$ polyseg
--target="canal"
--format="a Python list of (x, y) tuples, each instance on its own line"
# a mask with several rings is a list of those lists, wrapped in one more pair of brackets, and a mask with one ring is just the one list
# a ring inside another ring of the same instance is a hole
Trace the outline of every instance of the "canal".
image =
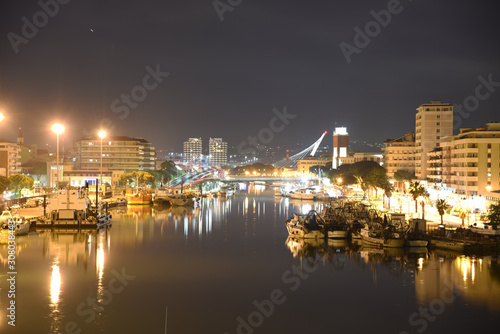
[[(15, 296), (9, 296), (10, 286), (7, 242), (0, 243), (0, 333), (166, 333), (192, 333), (405, 333), (480, 332), (495, 328), (500, 315), (500, 264), (496, 255), (470, 256), (443, 251), (409, 250), (379, 250), (339, 241), (309, 241), (289, 239), (283, 222), (295, 212), (306, 212), (312, 209), (321, 210), (321, 204), (274, 198), (271, 190), (256, 185), (227, 198), (203, 199), (201, 206), (193, 209), (180, 208), (126, 207), (113, 210), (112, 226), (109, 230), (84, 232), (37, 230), (16, 239), (16, 265)], [(15, 327), (9, 325), (9, 306), (15, 301)]]

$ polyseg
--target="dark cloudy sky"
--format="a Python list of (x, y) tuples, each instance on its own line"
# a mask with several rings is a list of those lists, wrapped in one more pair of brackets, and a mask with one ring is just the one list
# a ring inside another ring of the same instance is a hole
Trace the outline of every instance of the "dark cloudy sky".
[[(366, 24), (374, 19), (369, 12), (386, 9), (390, 1), (346, 1), (244, 0), (220, 19), (211, 0), (178, 0), (110, 1), (72, 0), (60, 7), (57, 13), (44, 25), (40, 4), (33, 0), (1, 0), (0, 8), (0, 106), (8, 117), (0, 126), (0, 136), (14, 141), (19, 125), (23, 128), (26, 142), (44, 145), (55, 141), (49, 125), (58, 118), (68, 127), (64, 137), (67, 144), (87, 131), (95, 131), (103, 119), (109, 119), (114, 134), (144, 137), (160, 148), (173, 148), (180, 152), (184, 140), (190, 137), (222, 137), (234, 146), (269, 125), (274, 107), (280, 110), (286, 105), (289, 113), (297, 115), (283, 131), (275, 135), (274, 143), (314, 142), (325, 129), (330, 133), (335, 124), (346, 125), (352, 139), (379, 141), (400, 136), (413, 129), (415, 108), (428, 101), (438, 99), (457, 104), (474, 95), (479, 75), (500, 83), (500, 44), (498, 40), (500, 22), (494, 1), (461, 1), (402, 0), (397, 14), (393, 14), (389, 23), (348, 64), (338, 45), (342, 42), (353, 44), (356, 25), (364, 30)], [(154, 69), (158, 63), (161, 71), (171, 73), (124, 117), (123, 112), (113, 113), (112, 102), (141, 85), (148, 66)], [(462, 126), (483, 126), (488, 120), (500, 121), (500, 86), (464, 120)], [(41, 23), (37, 33), (18, 45), (17, 54), (11, 41), (13, 34), (23, 38), (23, 16), (32, 23), (34, 14)]]

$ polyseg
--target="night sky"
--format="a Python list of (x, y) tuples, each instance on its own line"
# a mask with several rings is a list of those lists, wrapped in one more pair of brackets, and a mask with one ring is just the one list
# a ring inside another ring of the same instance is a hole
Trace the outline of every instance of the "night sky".
[[(351, 139), (380, 142), (387, 138), (396, 138), (414, 129), (415, 108), (431, 100), (440, 100), (461, 105), (468, 96), (474, 96), (479, 76), (500, 82), (500, 44), (498, 38), (500, 23), (494, 2), (410, 0), (394, 1), (286, 1), (230, 0), (235, 6), (219, 15), (212, 0), (103, 1), (73, 0), (59, 7), (53, 17), (38, 13), (43, 10), (38, 1), (1, 0), (0, 5), (0, 107), (8, 117), (0, 125), (0, 137), (15, 141), (18, 127), (22, 127), (26, 143), (55, 145), (55, 137), (49, 126), (58, 119), (68, 127), (62, 138), (66, 145), (87, 133), (95, 133), (101, 122), (108, 125), (112, 134), (144, 137), (160, 149), (182, 150), (182, 142), (189, 137), (221, 137), (234, 146), (269, 126), (274, 115), (273, 108), (296, 115), (274, 138), (270, 144), (312, 143), (327, 129), (329, 144), (334, 124), (347, 126)], [(394, 12), (385, 28), (373, 24), (369, 44), (357, 49), (348, 63), (339, 45), (343, 42), (355, 46), (355, 26), (365, 31), (365, 25), (374, 19), (371, 11), (387, 10), (388, 5)], [(462, 127), (479, 127), (490, 121), (499, 121), (500, 87), (493, 87), (491, 94), (462, 121)], [(24, 26), (23, 17), (33, 24), (34, 16), (40, 26), (35, 34)], [(119, 99), (134, 92), (141, 101), (129, 101), (129, 106)], [(159, 83), (150, 76), (144, 83), (144, 77), (157, 68), (164, 74), (158, 75)], [(218, 2), (227, 6), (228, 0)]]

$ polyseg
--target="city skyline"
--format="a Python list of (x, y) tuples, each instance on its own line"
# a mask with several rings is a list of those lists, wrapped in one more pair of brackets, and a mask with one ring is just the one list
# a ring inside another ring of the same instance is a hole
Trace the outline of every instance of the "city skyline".
[[(459, 127), (480, 127), (490, 121), (499, 121), (495, 117), (500, 97), (496, 91), (500, 77), (497, 70), (500, 47), (493, 42), (499, 24), (488, 6), (477, 7), (465, 1), (439, 3), (395, 1), (319, 4), (291, 3), (282, 1), (261, 3), (244, 2), (222, 14), (215, 9), (212, 2), (168, 3), (148, 1), (136, 8), (131, 2), (87, 3), (70, 2), (45, 9), (37, 2), (23, 3), (5, 0), (2, 4), (0, 29), (4, 37), (0, 45), (0, 107), (6, 115), (1, 127), (1, 137), (13, 140), (21, 126), (27, 143), (54, 145), (54, 137), (49, 128), (55, 120), (64, 123), (67, 129), (60, 142), (66, 147), (85, 135), (92, 135), (103, 126), (110, 134), (146, 138), (159, 149), (174, 147), (181, 149), (184, 138), (218, 136), (235, 145), (269, 127), (274, 116), (286, 113), (296, 117), (288, 119), (282, 130), (273, 134), (272, 145), (314, 141), (318, 134), (326, 130), (331, 134), (335, 126), (346, 126), (353, 138), (381, 143), (388, 138), (397, 138), (411, 130), (417, 107), (432, 100), (469, 107), (455, 108), (455, 116), (462, 118)], [(31, 38), (23, 25), (33, 24), (33, 18), (43, 19), (42, 11), (52, 11), (46, 23), (39, 21)], [(475, 96), (481, 84), (480, 98)], [(366, 35), (365, 27), (374, 30)], [(114, 13), (120, 7), (120, 16)]]

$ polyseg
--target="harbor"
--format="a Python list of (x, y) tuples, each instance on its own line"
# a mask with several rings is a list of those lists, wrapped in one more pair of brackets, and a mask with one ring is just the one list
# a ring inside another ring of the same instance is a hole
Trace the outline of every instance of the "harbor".
[[(110, 209), (112, 227), (101, 229), (69, 229), (32, 226), (28, 234), (17, 237), (18, 259), (24, 264), (22, 269), (40, 277), (41, 282), (23, 282), (23, 289), (40, 289), (45, 297), (32, 298), (25, 294), (18, 295), (19, 314), (34, 314), (28, 303), (44, 309), (45, 318), (38, 318), (20, 325), (24, 332), (41, 329), (54, 332), (62, 331), (67, 321), (74, 321), (82, 331), (92, 332), (96, 329), (133, 331), (140, 327), (133, 319), (121, 319), (109, 316), (120, 311), (121, 305), (149, 303), (149, 308), (137, 308), (137, 316), (147, 320), (146, 325), (139, 325), (148, 332), (161, 331), (165, 302), (182, 312), (188, 312), (195, 321), (187, 322), (182, 317), (170, 320), (171, 330), (190, 332), (204, 331), (211, 333), (222, 333), (237, 325), (236, 319), (251, 313), (255, 294), (259, 295), (259, 302), (270, 297), (261, 291), (280, 289), (288, 299), (266, 325), (266, 331), (294, 331), (305, 324), (298, 319), (290, 321), (288, 312), (302, 310), (309, 304), (308, 316), (315, 320), (306, 327), (317, 331), (330, 325), (323, 315), (326, 311), (338, 314), (337, 327), (357, 331), (388, 328), (377, 321), (381, 313), (372, 311), (379, 308), (394, 315), (389, 328), (394, 332), (417, 330), (407, 320), (412, 313), (437, 299), (444, 288), (460, 295), (431, 326), (433, 332), (479, 328), (490, 324), (487, 315), (500, 313), (500, 281), (497, 277), (498, 263), (498, 249), (471, 253), (432, 247), (380, 247), (364, 243), (361, 239), (351, 237), (311, 238), (290, 237), (284, 223), (296, 214), (307, 214), (312, 210), (320, 214), (331, 205), (323, 201), (303, 201), (274, 195), (274, 188), (250, 184), (245, 190), (236, 191), (231, 197), (201, 197), (199, 205), (187, 206), (154, 205), (118, 206)], [(101, 298), (97, 305), (103, 309), (93, 321), (86, 323), (87, 317), (70, 315), (87, 298)], [(366, 313), (367, 324), (352, 323), (355, 317), (344, 305), (352, 302), (353, 290), (364, 295), (378, 296), (358, 304), (356, 313)], [(120, 294), (113, 294), (111, 303), (106, 290), (117, 273), (124, 273), (129, 280)], [(221, 270), (230, 267), (232, 275), (217, 278), (218, 284), (206, 287)], [(212, 310), (210, 298), (222, 298), (221, 308)], [(459, 324), (448, 320), (458, 316), (472, 321)], [(227, 259), (228, 251), (237, 256), (232, 260), (218, 261), (221, 256)], [(189, 286), (176, 284), (181, 280), (190, 282)], [(311, 305), (312, 295), (322, 295)], [(196, 296), (200, 294), (207, 295), (202, 301)], [(0, 242), (0, 248), (5, 250), (6, 244)], [(460, 311), (467, 306), (467, 314)], [(235, 292), (228, 295), (227, 288)]]

